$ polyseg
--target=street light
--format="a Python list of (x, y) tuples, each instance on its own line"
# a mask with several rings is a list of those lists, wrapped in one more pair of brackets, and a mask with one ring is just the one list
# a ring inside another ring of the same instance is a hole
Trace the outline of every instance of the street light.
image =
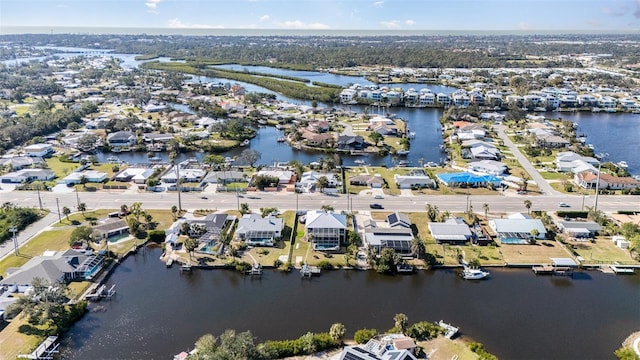
[(601, 153), (594, 156), (599, 160), (597, 176), (596, 183), (596, 189), (594, 205), (594, 213), (597, 212), (598, 201), (599, 193), (599, 186), (601, 170), (602, 163), (604, 160), (608, 155), (608, 154)]

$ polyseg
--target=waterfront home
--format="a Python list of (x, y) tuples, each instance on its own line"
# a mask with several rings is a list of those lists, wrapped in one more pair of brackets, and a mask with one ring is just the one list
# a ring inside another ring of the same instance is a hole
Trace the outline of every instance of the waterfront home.
[(418, 360), (412, 353), (415, 351), (416, 345), (413, 339), (402, 334), (388, 334), (383, 336), (379, 336), (370, 340), (365, 344), (345, 347), (340, 355), (339, 360)]
[(493, 160), (481, 160), (468, 163), (467, 166), (470, 172), (474, 172), (479, 173), (492, 175), (496, 176), (500, 176), (508, 173), (507, 165), (501, 162)]
[(24, 147), (23, 150), (26, 156), (43, 158), (52, 155), (55, 151), (52, 145), (47, 143), (38, 143), (30, 145)]
[(405, 228), (410, 229), (412, 225), (412, 223), (409, 218), (407, 214), (399, 212), (396, 211), (388, 215), (387, 216), (386, 221), (388, 224), (390, 228)]
[(566, 234), (574, 238), (593, 238), (598, 235), (599, 232), (602, 231), (602, 227), (598, 223), (591, 221), (558, 221), (557, 224), (558, 228), (561, 232)]
[(118, 218), (108, 218), (100, 221), (92, 227), (93, 233), (93, 237), (94, 241), (98, 242), (103, 239), (109, 239), (117, 236), (124, 235), (129, 233), (129, 227), (126, 221), (122, 219)]
[(153, 168), (142, 168), (130, 167), (132, 168), (127, 168), (123, 170), (119, 173), (115, 175), (114, 180), (121, 182), (128, 182), (132, 181), (136, 184), (145, 184), (148, 178), (154, 173), (155, 169)]
[(128, 131), (118, 131), (107, 136), (107, 143), (112, 147), (128, 147), (134, 145), (136, 141), (136, 136), (134, 132)]
[(365, 142), (363, 137), (359, 135), (339, 135), (336, 141), (336, 148), (342, 150), (362, 150), (365, 146)]
[(69, 185), (80, 184), (84, 179), (89, 183), (100, 183), (106, 181), (107, 177), (106, 173), (94, 170), (85, 170), (71, 173), (58, 182)]
[(473, 235), (468, 225), (460, 218), (454, 218), (452, 219), (447, 219), (444, 223), (433, 222), (429, 222), (427, 226), (432, 236), (436, 241), (436, 243), (441, 244), (446, 243), (456, 245), (462, 245), (472, 240)]
[(47, 169), (22, 169), (17, 171), (8, 173), (0, 176), (0, 183), (27, 183), (33, 181), (45, 181), (52, 180), (55, 176), (54, 171)]
[(382, 188), (385, 182), (381, 175), (379, 174), (370, 175), (366, 174), (359, 174), (361, 175), (356, 175), (349, 178), (350, 185), (363, 186), (367, 186), (371, 188)]
[(477, 175), (467, 172), (458, 172), (454, 173), (443, 173), (435, 175), (441, 183), (450, 187), (480, 187), (487, 186), (498, 187), (501, 183), (501, 179), (492, 175)]
[(163, 134), (159, 133), (145, 133), (142, 135), (145, 142), (152, 143), (167, 143), (174, 139), (175, 138), (174, 134), (166, 133)]
[[(192, 168), (180, 167), (178, 170), (180, 177), (181, 181), (189, 183), (200, 183), (206, 174), (205, 170), (198, 168)], [(177, 174), (175, 166), (179, 166), (181, 165), (176, 165), (167, 170), (166, 173), (160, 179), (165, 183), (169, 183), (173, 184), (177, 183)]]
[(303, 173), (297, 185), (306, 190), (307, 191), (311, 191), (315, 189), (317, 185), (320, 178), (324, 177), (327, 181), (327, 187), (333, 188), (340, 185), (341, 183), (334, 174), (330, 173), (326, 173), (314, 171), (308, 171)]
[(411, 228), (399, 227), (393, 228), (379, 227), (375, 226), (364, 230), (364, 236), (363, 240), (365, 245), (376, 253), (379, 254), (382, 249), (387, 248), (392, 248), (397, 253), (404, 256), (409, 256), (413, 255), (411, 245), (414, 238)]
[(320, 210), (313, 210), (306, 213), (305, 229), (307, 239), (312, 245), (314, 250), (325, 251), (338, 251), (341, 244), (345, 241), (347, 232), (347, 220), (346, 215), (332, 212), (327, 212)]
[[(583, 156), (576, 153), (572, 151), (567, 151), (563, 152), (559, 152), (556, 156), (554, 162), (556, 166), (556, 170), (560, 172), (576, 172), (573, 170), (579, 167), (584, 169), (577, 172), (585, 171), (585, 169), (593, 170), (592, 172), (596, 171), (595, 167), (599, 165), (599, 160), (592, 157)], [(586, 167), (585, 164), (589, 164)]]
[(413, 174), (405, 175), (394, 174), (394, 180), (396, 184), (399, 189), (404, 189), (427, 188), (435, 188), (437, 183), (427, 175), (421, 171), (422, 174), (418, 173)]
[(35, 278), (40, 278), (50, 283), (89, 280), (102, 268), (104, 261), (104, 257), (81, 251), (71, 249), (64, 251), (45, 251), (42, 256), (37, 256), (32, 258), (19, 268), (8, 268), (6, 272), (7, 276), (0, 281), (0, 286), (17, 286), (20, 288), (25, 289), (30, 286)]
[(238, 221), (237, 229), (235, 233), (238, 240), (244, 241), (247, 245), (254, 246), (274, 246), (277, 240), (281, 238), (281, 233), (284, 227), (283, 219), (270, 216), (264, 218), (258, 214), (244, 214)]
[(574, 181), (577, 185), (585, 189), (594, 189), (597, 187), (600, 189), (619, 190), (640, 188), (640, 181), (637, 180), (631, 177), (618, 177), (601, 172), (599, 178), (599, 186), (598, 183), (598, 178), (597, 171), (594, 173), (586, 171), (575, 174)]
[(32, 167), (41, 166), (45, 164), (44, 160), (40, 157), (20, 156), (12, 156), (8, 157), (4, 157), (0, 158), (0, 167), (7, 167), (14, 171)]
[(197, 236), (200, 242), (208, 242), (217, 239), (224, 229), (228, 221), (232, 221), (236, 218), (223, 213), (219, 214), (208, 214), (204, 219), (186, 220), (189, 225), (189, 236)]
[(250, 177), (249, 174), (242, 171), (236, 170), (229, 170), (227, 171), (217, 171), (209, 172), (203, 181), (209, 183), (225, 185), (230, 183), (241, 182), (247, 183)]
[(305, 145), (315, 147), (323, 147), (328, 145), (334, 141), (334, 135), (330, 133), (317, 133), (306, 129), (302, 129), (298, 131), (300, 131), (300, 135)]
[(254, 177), (261, 176), (265, 177), (278, 178), (278, 185), (285, 185), (294, 184), (296, 180), (296, 174), (291, 170), (283, 169), (275, 167), (269, 168), (264, 168), (254, 173)]
[[(529, 244), (534, 239), (546, 239), (546, 229), (541, 220), (528, 218), (511, 218), (507, 219), (494, 219), (489, 221), (489, 226), (497, 236), (502, 244)], [(533, 235), (532, 232), (535, 229), (538, 233), (537, 237)]]
[(468, 157), (472, 159), (479, 160), (498, 160), (501, 156), (500, 150), (492, 144), (484, 142), (477, 142), (469, 146), (468, 151)]

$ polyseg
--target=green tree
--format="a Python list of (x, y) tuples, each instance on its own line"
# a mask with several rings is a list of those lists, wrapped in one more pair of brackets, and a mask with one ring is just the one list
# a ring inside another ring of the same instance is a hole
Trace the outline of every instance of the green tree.
[(199, 243), (198, 239), (193, 238), (189, 237), (190, 238), (185, 239), (183, 244), (185, 248), (189, 254), (189, 258), (191, 261), (193, 252), (198, 248)]
[(380, 134), (380, 133), (373, 131), (375, 132), (371, 132), (368, 136), (368, 139), (374, 142), (375, 146), (378, 146), (378, 143), (384, 139), (383, 135)]
[(317, 185), (320, 191), (321, 191), (328, 187), (329, 183), (329, 182), (326, 176), (320, 176), (317, 181)]
[(171, 208), (171, 212), (174, 222), (177, 219), (178, 209), (176, 205), (173, 205)]
[(394, 316), (394, 325), (395, 329), (399, 331), (400, 333), (405, 334), (407, 329), (408, 321), (408, 319), (406, 315), (402, 313), (399, 313)]
[(524, 200), (524, 205), (527, 210), (528, 213), (530, 213), (530, 210), (532, 206), (532, 202), (531, 201), (527, 199), (528, 200)]
[(397, 265), (400, 263), (401, 259), (400, 255), (397, 254), (393, 248), (383, 248), (377, 260), (376, 258), (374, 265), (374, 269), (379, 273), (392, 274), (397, 271)]
[(422, 239), (419, 237), (414, 237), (411, 242), (411, 250), (414, 255), (418, 258), (422, 258), (423, 254), (426, 252), (426, 248), (424, 243)]
[(621, 347), (614, 352), (614, 355), (620, 360), (640, 360), (640, 356), (637, 355), (634, 350), (628, 347)]
[(195, 344), (196, 352), (196, 359), (212, 359), (215, 353), (218, 348), (217, 338), (211, 334), (205, 334), (198, 339)]
[(74, 229), (71, 234), (70, 237), (69, 243), (72, 244), (79, 241), (88, 241), (92, 240), (93, 230), (91, 227), (87, 226), (81, 226)]
[(240, 206), (240, 210), (239, 210), (242, 215), (248, 214), (252, 212), (251, 211), (248, 203), (241, 203)]
[(84, 203), (79, 203), (77, 207), (79, 212), (81, 212), (84, 217), (86, 209), (86, 204)]
[(333, 341), (337, 344), (341, 344), (343, 339), (346, 332), (346, 327), (341, 323), (334, 323), (330, 328), (330, 329), (329, 333)]
[(540, 232), (536, 229), (535, 228), (530, 231), (531, 238), (530, 241), (531, 244), (535, 244), (537, 240), (537, 238), (540, 234)]
[(372, 328), (369, 329), (365, 328), (364, 329), (360, 329), (355, 332), (354, 335), (354, 340), (359, 344), (364, 344), (366, 343), (375, 336), (378, 334), (377, 330)]
[(68, 222), (69, 220), (69, 216), (71, 213), (71, 212), (70, 208), (69, 208), (65, 206), (63, 206), (62, 210), (63, 216), (64, 214), (67, 220)]
[(347, 248), (344, 255), (346, 264), (348, 266), (350, 266), (350, 261), (356, 258), (358, 250), (358, 246), (354, 244), (350, 244)]

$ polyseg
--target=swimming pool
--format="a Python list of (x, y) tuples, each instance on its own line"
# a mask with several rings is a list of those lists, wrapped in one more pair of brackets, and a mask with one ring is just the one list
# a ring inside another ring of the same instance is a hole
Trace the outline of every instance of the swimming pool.
[(526, 245), (530, 243), (528, 239), (514, 238), (500, 238), (500, 242), (503, 244), (511, 244), (522, 245)]

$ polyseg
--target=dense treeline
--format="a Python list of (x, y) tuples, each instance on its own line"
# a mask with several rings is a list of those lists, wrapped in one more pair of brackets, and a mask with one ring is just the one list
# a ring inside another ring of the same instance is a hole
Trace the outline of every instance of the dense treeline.
[(31, 46), (49, 44), (61, 46), (95, 47), (97, 42), (101, 48), (115, 48), (116, 52), (144, 54), (155, 54), (177, 58), (213, 58), (221, 62), (238, 62), (246, 64), (291, 64), (303, 64), (307, 67), (342, 67), (383, 64), (393, 66), (422, 67), (458, 67), (462, 68), (481, 67), (539, 67), (578, 66), (577, 62), (571, 59), (565, 59), (561, 61), (541, 60), (535, 57), (558, 55), (588, 53), (607, 53), (618, 59), (625, 57), (630, 61), (637, 58), (638, 34), (617, 34), (493, 35), (383, 36), (292, 36), (197, 36), (175, 35), (112, 35), (32, 34), (28, 35), (1, 35), (0, 41), (14, 41)]
[(27, 226), (36, 221), (42, 216), (40, 212), (34, 209), (21, 207), (17, 207), (12, 204), (7, 202), (0, 207), (0, 244), (11, 238), (14, 234), (8, 230), (14, 227), (19, 231), (24, 230)]
[(319, 85), (313, 86), (307, 86), (304, 82), (294, 81), (292, 76), (288, 80), (283, 80), (269, 76), (252, 74), (244, 72), (207, 68), (200, 63), (193, 64), (187, 63), (168, 63), (152, 62), (143, 64), (144, 67), (159, 70), (184, 72), (191, 74), (207, 76), (217, 78), (221, 78), (254, 84), (265, 88), (288, 97), (325, 102), (337, 102), (339, 99), (340, 88), (333, 86), (327, 87)]

